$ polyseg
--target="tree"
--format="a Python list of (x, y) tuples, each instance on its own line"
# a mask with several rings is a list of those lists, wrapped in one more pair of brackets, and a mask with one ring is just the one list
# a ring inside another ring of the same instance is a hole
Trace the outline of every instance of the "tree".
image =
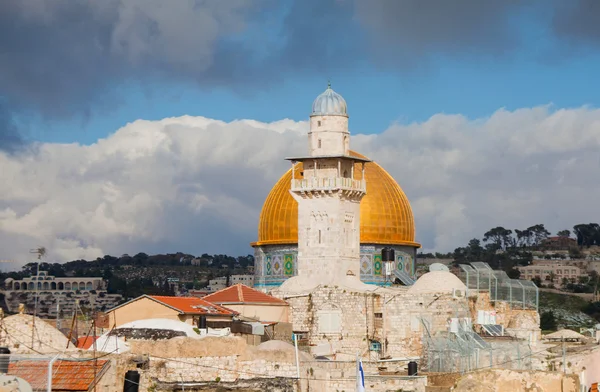
[(509, 278), (514, 279), (519, 279), (521, 274), (520, 271), (521, 270), (516, 269), (512, 268), (514, 269), (509, 270), (507, 274), (508, 274)]
[(600, 226), (596, 223), (590, 223), (588, 224), (578, 224), (573, 227), (573, 232), (577, 238), (577, 242), (579, 246), (585, 247), (589, 247), (595, 245), (600, 245)]
[(571, 234), (570, 230), (568, 230), (564, 229), (566, 230), (561, 230), (557, 232), (557, 236), (561, 237), (562, 238), (569, 238)]
[(542, 330), (549, 331), (555, 331), (557, 327), (556, 319), (552, 311), (546, 311), (548, 312), (543, 312), (540, 317), (540, 327)]
[(506, 229), (500, 226), (489, 230), (489, 231), (484, 234), (483, 241), (489, 243), (494, 244), (497, 250), (500, 249), (505, 249), (508, 247), (513, 245), (512, 236), (512, 230)]
[(543, 224), (537, 224), (526, 229), (531, 233), (530, 237), (531, 241), (530, 242), (530, 246), (534, 246), (536, 247), (540, 245), (546, 239), (547, 239), (550, 234)]
[(532, 233), (528, 230), (521, 230), (515, 229), (515, 233), (517, 237), (516, 240), (516, 245), (522, 248), (529, 246), (530, 242), (530, 238)]
[(542, 287), (542, 282), (540, 277), (539, 276), (535, 276), (532, 280), (533, 283), (538, 287)]

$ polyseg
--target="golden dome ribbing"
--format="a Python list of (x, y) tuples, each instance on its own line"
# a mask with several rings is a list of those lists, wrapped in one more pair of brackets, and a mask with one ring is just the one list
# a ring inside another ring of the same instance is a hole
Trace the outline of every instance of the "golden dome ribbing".
[[(373, 161), (365, 164), (365, 175), (367, 183), (367, 194), (361, 201), (360, 214), (360, 244), (371, 244), (402, 245), (420, 247), (418, 243), (414, 242), (415, 236), (414, 218), (410, 204), (404, 192), (392, 177), (380, 166)], [(297, 203), (290, 193), (292, 170), (290, 169), (280, 178), (267, 197), (261, 211), (258, 228), (258, 241), (251, 245), (255, 246), (286, 244), (298, 244), (298, 210)], [(301, 180), (302, 164), (298, 163), (295, 168), (295, 178)], [(356, 179), (361, 179), (361, 164), (357, 163), (354, 171)], [(360, 154), (351, 151), (352, 156), (366, 158)]]

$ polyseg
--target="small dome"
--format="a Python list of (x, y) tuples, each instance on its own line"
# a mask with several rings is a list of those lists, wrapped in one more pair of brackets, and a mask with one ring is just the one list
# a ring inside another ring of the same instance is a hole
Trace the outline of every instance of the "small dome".
[(455, 290), (460, 290), (466, 292), (466, 286), (458, 277), (450, 272), (442, 271), (434, 271), (426, 273), (422, 276), (408, 289), (408, 293), (414, 294), (423, 293), (451, 293)]
[(347, 106), (346, 102), (343, 97), (331, 89), (331, 85), (329, 84), (327, 89), (321, 94), (317, 97), (313, 103), (312, 110), (312, 115), (336, 115), (347, 116)]

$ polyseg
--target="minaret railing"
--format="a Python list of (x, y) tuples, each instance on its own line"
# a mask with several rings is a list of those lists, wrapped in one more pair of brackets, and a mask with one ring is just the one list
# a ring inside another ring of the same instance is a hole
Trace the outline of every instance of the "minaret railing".
[(292, 179), (291, 189), (297, 191), (305, 191), (314, 190), (318, 191), (323, 190), (351, 190), (366, 191), (366, 180), (356, 180), (351, 178), (339, 177), (326, 177), (324, 178), (294, 179)]

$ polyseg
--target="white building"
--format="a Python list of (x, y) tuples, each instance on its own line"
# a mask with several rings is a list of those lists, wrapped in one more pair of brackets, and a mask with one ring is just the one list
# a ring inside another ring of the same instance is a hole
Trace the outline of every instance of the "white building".
[(229, 282), (225, 276), (216, 278), (209, 280), (209, 284), (205, 289), (209, 292), (215, 292), (224, 289), (224, 288), (238, 284), (243, 284), (250, 287), (254, 286), (254, 275), (246, 274), (238, 274), (234, 275), (230, 275)]
[(14, 280), (9, 278), (4, 281), (5, 291), (32, 291), (36, 290), (53, 291), (74, 291), (105, 290), (106, 286), (104, 280), (100, 277), (57, 277), (48, 275), (46, 271), (40, 271), (37, 276), (33, 276), (19, 280)]

